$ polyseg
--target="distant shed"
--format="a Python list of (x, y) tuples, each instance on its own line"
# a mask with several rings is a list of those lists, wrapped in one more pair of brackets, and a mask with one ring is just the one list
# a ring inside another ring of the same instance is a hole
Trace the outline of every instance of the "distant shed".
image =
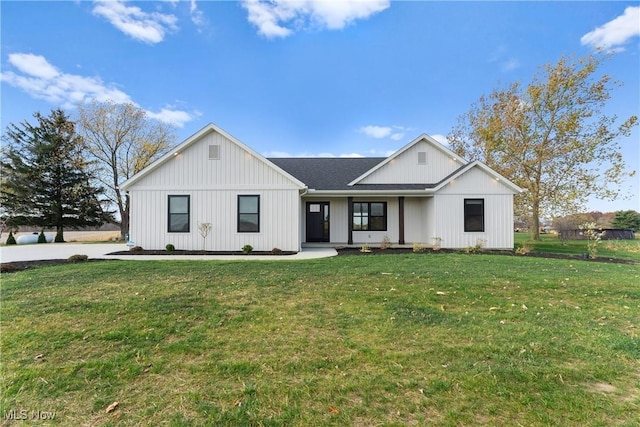
[[(597, 229), (598, 232), (603, 233), (601, 237), (602, 240), (635, 240), (635, 235), (633, 229), (623, 229), (605, 228), (603, 229)], [(559, 237), (563, 240), (585, 240), (589, 238), (585, 235), (584, 230), (576, 229), (571, 229), (567, 230), (559, 230)]]

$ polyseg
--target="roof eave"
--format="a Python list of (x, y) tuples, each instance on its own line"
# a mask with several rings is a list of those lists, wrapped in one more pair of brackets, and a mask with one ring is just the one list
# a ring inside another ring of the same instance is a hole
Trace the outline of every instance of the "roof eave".
[(436, 192), (431, 188), (426, 188), (422, 190), (321, 190), (309, 189), (305, 194), (306, 197), (315, 197), (338, 196), (342, 197), (349, 196), (417, 196), (425, 196), (432, 195)]

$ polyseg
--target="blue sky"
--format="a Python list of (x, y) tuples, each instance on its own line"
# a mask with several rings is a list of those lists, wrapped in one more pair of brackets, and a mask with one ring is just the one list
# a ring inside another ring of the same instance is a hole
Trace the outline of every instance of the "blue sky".
[[(543, 64), (556, 62), (563, 55), (585, 56), (599, 47), (616, 53), (601, 69), (624, 85), (613, 91), (606, 112), (622, 118), (640, 114), (640, 7), (637, 2), (483, 2), (293, 1), (173, 1), (130, 2), (114, 1), (0, 1), (1, 33), (1, 124), (3, 131), (8, 124), (31, 120), (35, 110), (47, 114), (52, 108), (63, 107), (73, 116), (77, 101), (95, 99), (133, 102), (148, 112), (148, 116), (175, 124), (179, 143), (211, 121), (265, 156), (386, 156), (424, 132), (441, 140), (480, 96), (516, 81), (527, 83)], [(640, 208), (638, 174), (624, 184), (632, 198), (613, 202), (591, 201), (589, 209), (605, 211)], [(640, 133), (636, 126), (631, 137), (620, 141), (629, 170), (640, 170)]]

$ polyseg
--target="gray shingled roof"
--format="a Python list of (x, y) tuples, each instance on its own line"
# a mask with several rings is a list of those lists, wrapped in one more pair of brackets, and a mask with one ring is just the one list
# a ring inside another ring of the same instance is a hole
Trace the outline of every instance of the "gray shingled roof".
[(386, 159), (384, 158), (370, 158), (269, 158), (270, 161), (305, 184), (310, 189), (323, 190), (422, 190), (436, 186), (434, 184), (357, 184), (353, 186), (346, 185)]

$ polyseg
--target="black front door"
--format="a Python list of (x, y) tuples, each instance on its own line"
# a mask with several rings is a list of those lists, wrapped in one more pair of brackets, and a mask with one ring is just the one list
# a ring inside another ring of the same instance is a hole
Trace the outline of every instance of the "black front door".
[(329, 202), (307, 202), (306, 207), (306, 242), (330, 242), (329, 227)]

